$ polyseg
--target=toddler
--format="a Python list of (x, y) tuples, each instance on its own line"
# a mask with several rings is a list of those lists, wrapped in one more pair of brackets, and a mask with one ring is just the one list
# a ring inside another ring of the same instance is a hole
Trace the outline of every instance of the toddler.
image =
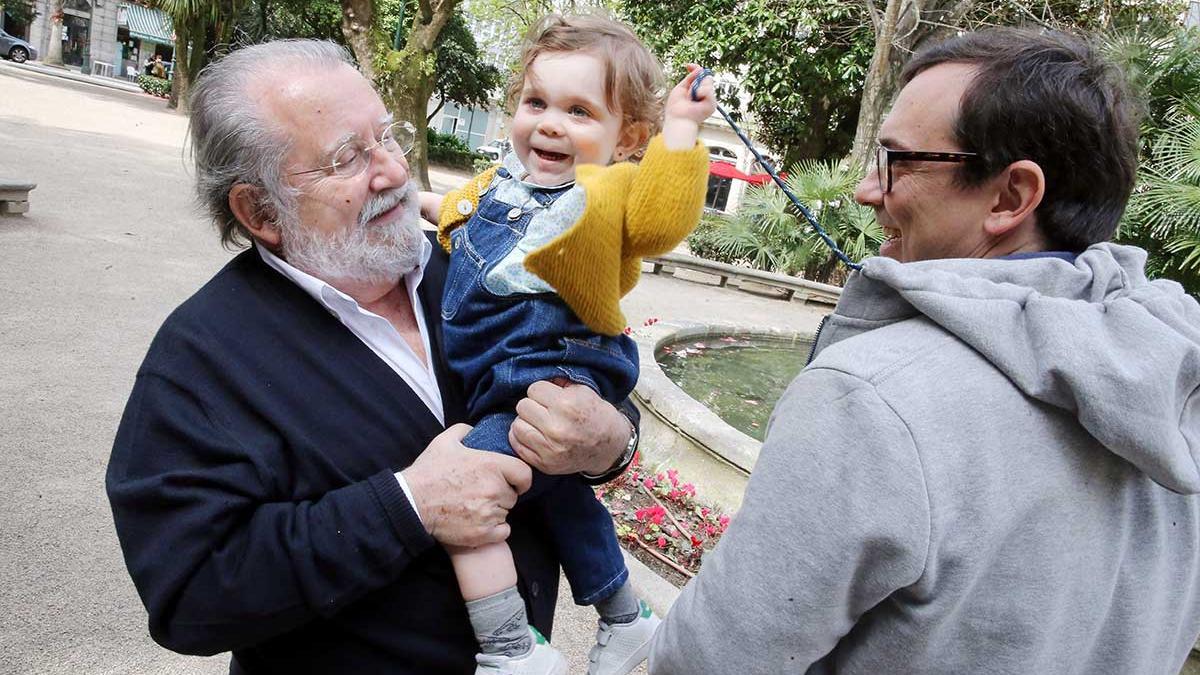
[[(655, 58), (625, 25), (599, 16), (549, 16), (529, 32), (519, 71), (509, 89), (512, 152), (501, 163), (443, 198), (422, 194), (422, 214), (439, 225), (439, 240), (451, 254), (442, 307), (445, 350), (450, 365), (463, 379), (472, 429), (463, 441), (468, 447), (514, 455), (508, 436), (517, 404), (536, 380), (564, 380), (590, 387), (610, 403), (620, 403), (631, 393), (638, 377), (638, 350), (626, 334), (618, 300), (636, 284), (642, 257), (672, 250), (700, 219), (707, 184), (708, 152), (697, 140), (699, 126), (716, 108), (711, 82), (703, 82), (694, 101), (690, 89), (700, 70), (693, 66), (663, 104), (663, 74)], [(596, 644), (589, 655), (589, 675), (624, 675), (645, 659), (658, 619), (631, 589), (611, 518), (582, 476), (538, 477), (527, 495), (542, 513), (577, 604), (595, 605), (600, 617)], [(480, 646), (477, 673), (566, 673), (566, 661), (528, 624), (510, 549), (503, 544), (448, 551)], [(640, 164), (626, 162), (644, 152)]]

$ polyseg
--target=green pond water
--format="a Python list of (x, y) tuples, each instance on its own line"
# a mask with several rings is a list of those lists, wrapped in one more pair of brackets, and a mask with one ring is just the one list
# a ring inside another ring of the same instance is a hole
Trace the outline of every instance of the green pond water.
[(775, 339), (731, 337), (727, 336), (683, 340), (659, 350), (657, 358), (664, 372), (690, 396), (704, 404), (733, 427), (759, 440), (763, 440), (771, 411), (787, 386), (803, 368), (812, 344), (809, 340), (784, 341)]

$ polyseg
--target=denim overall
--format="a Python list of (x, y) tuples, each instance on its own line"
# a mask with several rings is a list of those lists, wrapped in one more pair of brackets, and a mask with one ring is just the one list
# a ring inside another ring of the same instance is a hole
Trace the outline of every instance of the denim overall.
[[(445, 351), (451, 368), (463, 378), (469, 419), (475, 426), (463, 441), (467, 447), (516, 456), (508, 441), (509, 427), (515, 419), (515, 406), (533, 382), (561, 377), (590, 387), (608, 402), (618, 403), (631, 393), (639, 375), (636, 345), (625, 335), (613, 337), (594, 334), (555, 293), (501, 295), (488, 286), (488, 273), (518, 245), (535, 213), (546, 207), (571, 188), (534, 189), (524, 205), (505, 204), (495, 197), (498, 181), (493, 180), (468, 223), (451, 232), (452, 247), (442, 306)], [(536, 498), (578, 605), (592, 604), (614, 593), (628, 578), (610, 515), (587, 484), (576, 476), (549, 477), (535, 473), (534, 487), (521, 498)], [(497, 170), (501, 179), (512, 180), (507, 168)]]

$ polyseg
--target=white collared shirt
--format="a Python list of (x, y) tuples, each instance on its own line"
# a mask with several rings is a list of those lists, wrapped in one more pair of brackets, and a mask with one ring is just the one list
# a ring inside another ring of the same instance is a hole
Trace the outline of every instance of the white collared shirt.
[[(403, 277), (424, 349), (425, 357), (423, 362), (388, 320), (361, 307), (353, 298), (323, 281), (292, 266), (256, 242), (255, 246), (265, 263), (282, 274), (320, 303), (407, 383), (441, 424), (445, 424), (442, 398), (433, 366), (431, 345), (417, 289), (423, 278), (425, 268), (432, 254), (432, 245), (423, 236), (419, 265)], [(402, 475), (397, 471), (396, 476), (415, 513), (416, 505), (408, 486)]]

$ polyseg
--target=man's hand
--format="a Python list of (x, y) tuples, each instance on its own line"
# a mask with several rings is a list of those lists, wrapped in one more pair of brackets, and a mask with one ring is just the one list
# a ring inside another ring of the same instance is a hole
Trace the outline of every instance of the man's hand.
[(516, 405), (517, 417), (509, 430), (509, 440), (517, 455), (531, 466), (545, 474), (560, 475), (580, 472), (592, 475), (600, 475), (610, 470), (621, 456), (630, 439), (631, 429), (629, 420), (610, 404), (602, 399), (589, 387), (564, 380), (534, 382), (527, 390), (527, 397)]
[(662, 133), (665, 146), (670, 150), (690, 150), (695, 146), (700, 125), (715, 111), (716, 105), (715, 93), (712, 77), (706, 78), (699, 87), (697, 92), (698, 100), (693, 100), (691, 92), (692, 85), (703, 69), (695, 64), (687, 64), (688, 74), (670, 93), (665, 107), (665, 116)]
[(511, 531), (506, 519), (518, 496), (530, 487), (532, 476), (529, 466), (514, 457), (466, 448), (460, 441), (471, 429), (470, 425), (456, 424), (435, 438), (411, 466), (401, 472), (413, 496), (417, 512), (430, 535), (444, 545), (473, 547), (507, 540)]

